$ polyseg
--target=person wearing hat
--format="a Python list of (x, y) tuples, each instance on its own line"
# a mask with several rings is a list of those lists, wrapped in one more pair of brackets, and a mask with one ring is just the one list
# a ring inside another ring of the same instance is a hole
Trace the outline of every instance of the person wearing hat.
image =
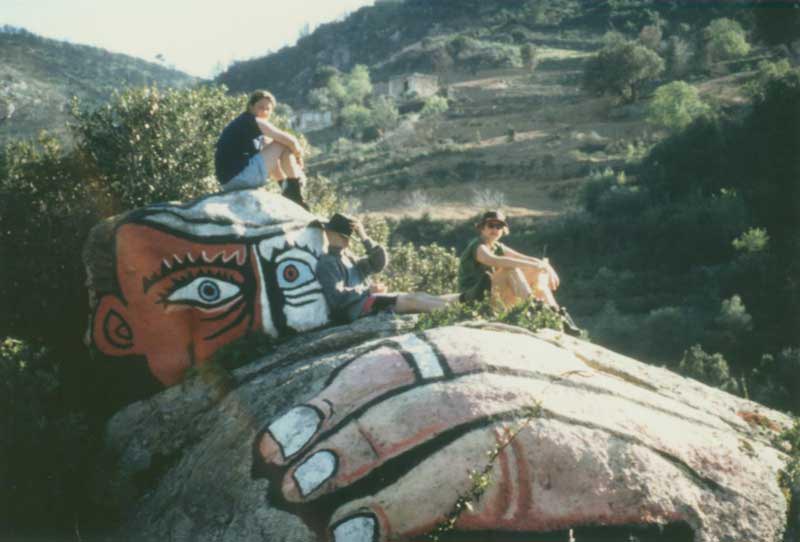
[[(338, 323), (349, 323), (360, 317), (378, 313), (382, 311), (394, 311), (398, 313), (420, 313), (440, 309), (457, 300), (457, 295), (445, 296), (435, 296), (424, 293), (388, 293), (384, 284), (371, 282), (368, 276), (381, 272), (386, 266), (389, 260), (385, 249), (368, 237), (361, 222), (344, 214), (335, 213), (327, 223), (322, 223), (328, 245), (326, 252), (317, 262), (316, 274), (329, 307), (331, 320)], [(366, 250), (366, 256), (357, 260), (349, 250), (350, 242), (354, 236), (361, 240)]]
[(505, 214), (498, 210), (486, 211), (475, 225), (479, 235), (470, 242), (460, 257), (459, 274), (460, 302), (482, 301), (489, 295), (492, 300), (507, 305), (511, 305), (518, 301), (532, 297), (545, 303), (561, 314), (566, 332), (578, 335), (580, 331), (564, 308), (559, 306), (553, 294), (560, 284), (559, 277), (546, 258), (540, 259), (525, 255), (514, 250), (500, 242), (501, 238), (510, 231)]

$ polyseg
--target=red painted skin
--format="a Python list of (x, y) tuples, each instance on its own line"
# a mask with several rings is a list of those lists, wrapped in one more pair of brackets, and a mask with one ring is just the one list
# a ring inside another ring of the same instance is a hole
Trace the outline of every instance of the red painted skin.
[[(317, 435), (337, 425), (360, 405), (368, 403), (389, 389), (410, 387), (403, 403), (392, 404), (393, 399), (384, 400), (321, 442), (314, 438), (289, 458), (283, 457), (279, 446), (267, 432), (258, 443), (263, 462), (274, 467), (282, 467), (297, 456), (309, 457), (323, 449), (334, 453), (339, 461), (336, 474), (303, 497), (295, 481), (296, 465), (283, 471), (280, 481), (282, 496), (290, 503), (307, 503), (312, 518), (316, 499), (353, 484), (393, 457), (421, 445), (446, 430), (475, 418), (492, 414), (491, 410), (475, 409), (468, 397), (458, 392), (458, 384), (443, 383), (419, 389), (427, 398), (419, 401), (413, 386), (415, 376), (398, 351), (385, 346), (363, 356), (344, 368), (320, 394), (307, 403), (318, 408), (324, 414)], [(629, 509), (616, 511), (592, 509), (555, 511), (537, 499), (537, 495), (550, 493), (550, 475), (556, 480), (556, 493), (564, 490), (563, 468), (571, 468), (555, 456), (543, 457), (537, 446), (540, 437), (532, 427), (524, 427), (507, 446), (510, 427), (502, 422), (472, 432), (483, 441), (482, 451), (501, 445), (501, 450), (494, 462), (493, 482), (471, 511), (462, 514), (454, 527), (459, 534), (449, 539), (461, 542), (479, 542), (483, 533), (492, 532), (492, 540), (519, 540), (520, 534), (564, 530), (584, 525), (620, 526), (685, 521), (679, 512), (653, 508), (643, 502)], [(373, 496), (373, 501), (357, 511), (369, 511), (378, 522), (381, 542), (392, 540), (424, 540), (452, 510), (422, 506), (410, 524), (392, 524), (392, 509), (402, 497), (417, 494), (401, 481)], [(447, 351), (446, 345), (439, 344), (454, 375), (465, 374), (478, 368), (482, 363), (478, 352), (462, 351), (455, 355)], [(432, 455), (440, 459), (438, 467), (447, 471), (450, 467), (448, 454), (459, 454), (457, 441)], [(397, 412), (401, 404), (403, 423), (390, 428), (375, 421), (392, 419), (388, 412)], [(502, 396), (512, 405), (519, 390), (511, 387)], [(426, 405), (441, 405), (436, 414), (426, 413)], [(457, 469), (451, 475), (468, 481), (466, 474)], [(383, 414), (373, 417), (372, 413), (380, 410)]]
[[(96, 309), (93, 327), (93, 340), (100, 351), (109, 356), (145, 355), (151, 373), (163, 384), (168, 386), (179, 383), (188, 367), (206, 362), (221, 347), (241, 337), (249, 330), (261, 329), (261, 309), (259, 302), (263, 281), (258, 271), (254, 246), (242, 244), (206, 244), (181, 238), (144, 225), (127, 224), (120, 227), (116, 237), (116, 267), (120, 296), (109, 294), (101, 298)], [(238, 291), (218, 307), (193, 306), (185, 301), (164, 301), (182, 287), (201, 276), (224, 281), (229, 293)], [(144, 281), (160, 273), (164, 260), (175, 265), (175, 257), (185, 262), (188, 254), (195, 262), (190, 267), (170, 272), (158, 279), (145, 291)], [(223, 266), (215, 259), (220, 253), (237, 264), (235, 268), (228, 265)], [(256, 284), (247, 290), (251, 299), (244, 299), (245, 282), (254, 280)], [(243, 310), (251, 313), (233, 325)], [(229, 325), (233, 326), (217, 336), (211, 337)]]

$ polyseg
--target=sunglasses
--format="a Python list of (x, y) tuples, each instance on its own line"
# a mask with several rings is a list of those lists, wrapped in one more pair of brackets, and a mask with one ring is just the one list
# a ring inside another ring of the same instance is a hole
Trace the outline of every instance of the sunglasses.
[(505, 224), (498, 222), (491, 222), (486, 224), (486, 228), (487, 227), (491, 229), (501, 229), (505, 228)]

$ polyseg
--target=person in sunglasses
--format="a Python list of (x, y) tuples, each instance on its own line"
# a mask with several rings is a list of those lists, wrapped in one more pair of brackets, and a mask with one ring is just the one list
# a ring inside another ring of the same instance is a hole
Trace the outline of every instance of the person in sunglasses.
[(518, 252), (500, 242), (501, 237), (509, 232), (509, 226), (504, 213), (498, 210), (486, 211), (475, 225), (479, 235), (470, 242), (460, 257), (459, 276), (460, 302), (482, 301), (489, 296), (492, 302), (508, 306), (532, 297), (546, 304), (558, 312), (562, 317), (565, 331), (573, 335), (580, 335), (580, 330), (575, 324), (565, 309), (558, 304), (553, 293), (559, 287), (560, 279), (548, 260), (531, 257)]

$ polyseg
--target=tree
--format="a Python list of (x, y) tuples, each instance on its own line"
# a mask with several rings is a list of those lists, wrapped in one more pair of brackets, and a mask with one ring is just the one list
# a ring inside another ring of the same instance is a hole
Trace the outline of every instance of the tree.
[(399, 111), (393, 99), (384, 96), (375, 100), (372, 104), (371, 109), (372, 123), (378, 131), (383, 131), (393, 128), (397, 125), (399, 118)]
[(697, 117), (709, 111), (709, 107), (702, 101), (696, 88), (682, 81), (676, 81), (657, 88), (653, 98), (648, 107), (648, 121), (671, 130), (680, 130), (686, 127)]
[(606, 44), (597, 55), (588, 61), (584, 72), (583, 85), (587, 90), (599, 93), (611, 92), (621, 97), (628, 102), (637, 102), (642, 86), (646, 83), (658, 77), (664, 70), (664, 62), (657, 53), (635, 42), (626, 40), (617, 34), (611, 34), (606, 36)]
[(696, 379), (704, 383), (732, 393), (738, 393), (739, 389), (738, 383), (730, 374), (729, 364), (720, 353), (710, 354), (705, 352), (700, 345), (695, 345), (686, 351), (678, 367), (678, 371), (686, 376)]
[(738, 22), (727, 18), (720, 18), (713, 21), (707, 26), (703, 32), (703, 36), (705, 41), (705, 51), (707, 59), (710, 62), (733, 59), (746, 55), (751, 49), (744, 30)]
[(641, 44), (650, 49), (657, 52), (660, 48), (663, 35), (660, 26), (656, 25), (647, 25), (641, 28), (638, 40)]
[(537, 63), (537, 50), (533, 44), (528, 43), (521, 46), (520, 51), (521, 56), (524, 67), (530, 70), (534, 69)]
[(352, 137), (360, 139), (366, 130), (372, 126), (372, 115), (370, 110), (365, 106), (357, 104), (350, 104), (343, 108), (340, 114), (340, 121), (345, 131)]
[(795, 57), (798, 53), (793, 46), (793, 42), (800, 39), (800, 1), (785, 2), (782, 6), (776, 6), (774, 2), (762, 2), (755, 9), (756, 36), (767, 45), (785, 45)]
[(434, 95), (427, 98), (419, 115), (423, 118), (430, 118), (437, 117), (445, 113), (449, 109), (449, 105), (447, 99), (441, 96)]
[(369, 70), (365, 65), (355, 65), (349, 74), (345, 84), (349, 97), (350, 103), (363, 103), (366, 98), (372, 94), (372, 87)]

